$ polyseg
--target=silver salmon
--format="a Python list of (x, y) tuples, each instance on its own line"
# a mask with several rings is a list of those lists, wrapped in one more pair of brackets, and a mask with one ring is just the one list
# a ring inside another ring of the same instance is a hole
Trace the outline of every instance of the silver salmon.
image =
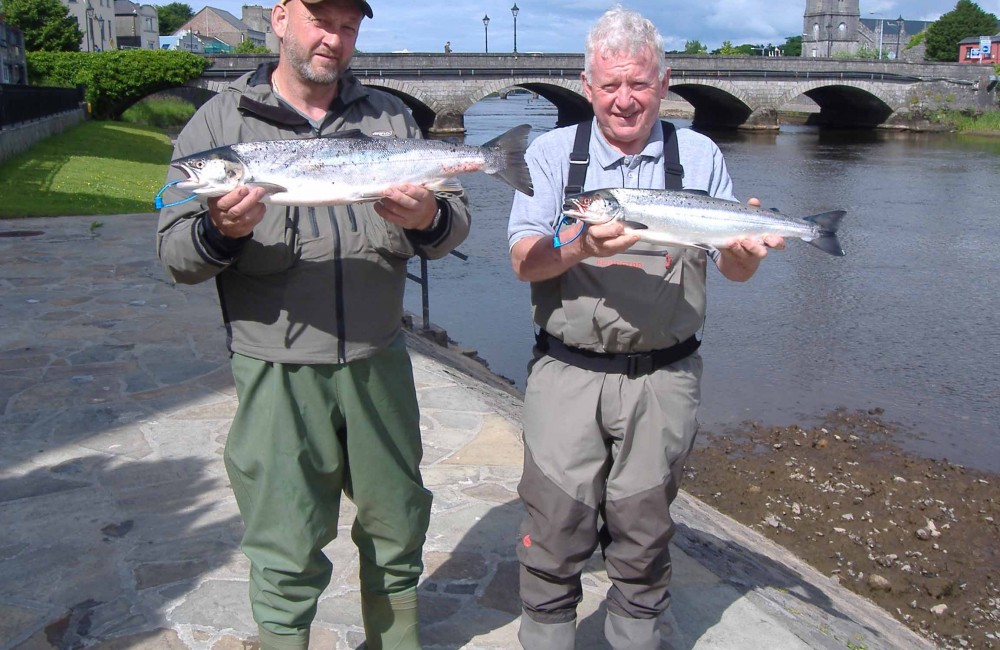
[(783, 215), (776, 211), (712, 197), (699, 192), (663, 190), (610, 188), (591, 191), (567, 197), (563, 207), (564, 214), (589, 224), (605, 223), (615, 219), (625, 221), (625, 233), (638, 235), (641, 240), (656, 244), (704, 248), (721, 248), (740, 238), (762, 239), (766, 234), (801, 239), (832, 255), (839, 256), (845, 255), (836, 234), (845, 211), (837, 210), (795, 219)]
[(320, 206), (378, 201), (388, 188), (405, 184), (417, 184), (436, 191), (461, 191), (461, 185), (453, 178), (459, 174), (480, 171), (497, 176), (516, 189), (530, 196), (533, 192), (530, 174), (524, 159), (530, 124), (516, 127), (480, 146), (410, 138), (370, 137), (356, 132), (324, 138), (249, 142), (220, 147), (174, 160), (170, 164), (188, 176), (175, 186), (201, 196), (221, 196), (241, 185), (263, 187), (267, 192), (263, 202), (291, 206)]

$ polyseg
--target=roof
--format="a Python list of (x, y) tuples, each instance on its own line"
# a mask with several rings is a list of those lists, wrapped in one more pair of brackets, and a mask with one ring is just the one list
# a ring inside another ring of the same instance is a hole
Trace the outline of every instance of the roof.
[[(862, 18), (860, 22), (873, 32), (877, 32), (879, 24), (881, 21), (883, 35), (891, 34), (895, 35), (899, 33), (899, 27), (900, 19), (880, 18)], [(910, 20), (902, 19), (905, 34), (912, 35), (919, 33), (931, 25), (934, 21), (928, 21)]]
[(139, 5), (128, 0), (115, 0), (114, 7), (115, 15), (138, 15)]
[(232, 26), (238, 31), (247, 31), (249, 28), (244, 22), (227, 11), (212, 7), (204, 7), (191, 18), (188, 22), (189, 23), (195, 20), (201, 13), (209, 12), (213, 13), (224, 20)]
[[(959, 41), (959, 44), (969, 44), (973, 43), (978, 45), (980, 41), (981, 36), (971, 36)], [(981, 35), (984, 36), (990, 36), (991, 42), (995, 42), (1000, 41), (1000, 33), (992, 35)]]

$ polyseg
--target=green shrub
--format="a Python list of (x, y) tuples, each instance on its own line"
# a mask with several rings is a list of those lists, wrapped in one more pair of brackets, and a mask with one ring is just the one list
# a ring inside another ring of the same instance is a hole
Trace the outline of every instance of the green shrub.
[(28, 52), (27, 57), (29, 76), (37, 85), (74, 87), (80, 85), (86, 86), (86, 97), (94, 116), (100, 119), (117, 119), (125, 109), (144, 97), (155, 92), (182, 85), (200, 75), (208, 64), (207, 59), (189, 52), (157, 50), (117, 50), (96, 53), (76, 52)]
[(135, 104), (121, 114), (122, 121), (135, 124), (166, 128), (184, 126), (197, 109), (192, 104), (176, 98), (158, 98), (143, 100)]

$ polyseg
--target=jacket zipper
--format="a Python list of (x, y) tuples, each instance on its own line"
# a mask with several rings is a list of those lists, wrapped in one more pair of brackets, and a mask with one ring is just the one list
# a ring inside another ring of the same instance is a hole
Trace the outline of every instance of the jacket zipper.
[(344, 278), (340, 229), (335, 216), (335, 209), (331, 207), (328, 211), (333, 235), (334, 255), (334, 272), (335, 294), (334, 298), (336, 307), (336, 323), (338, 347), (338, 358), (341, 363), (346, 363), (347, 357), (345, 311), (344, 288)]

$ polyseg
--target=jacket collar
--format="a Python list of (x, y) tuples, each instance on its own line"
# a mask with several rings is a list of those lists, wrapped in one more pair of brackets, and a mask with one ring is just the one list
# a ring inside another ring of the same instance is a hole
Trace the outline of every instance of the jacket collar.
[[(267, 63), (260, 66), (248, 76), (233, 84), (234, 89), (241, 93), (238, 109), (251, 113), (271, 122), (291, 126), (308, 125), (306, 118), (280, 101), (273, 91), (270, 80), (277, 63)], [(340, 78), (338, 92), (329, 108), (330, 112), (338, 115), (344, 113), (350, 105), (363, 100), (368, 96), (368, 92), (349, 68)]]

